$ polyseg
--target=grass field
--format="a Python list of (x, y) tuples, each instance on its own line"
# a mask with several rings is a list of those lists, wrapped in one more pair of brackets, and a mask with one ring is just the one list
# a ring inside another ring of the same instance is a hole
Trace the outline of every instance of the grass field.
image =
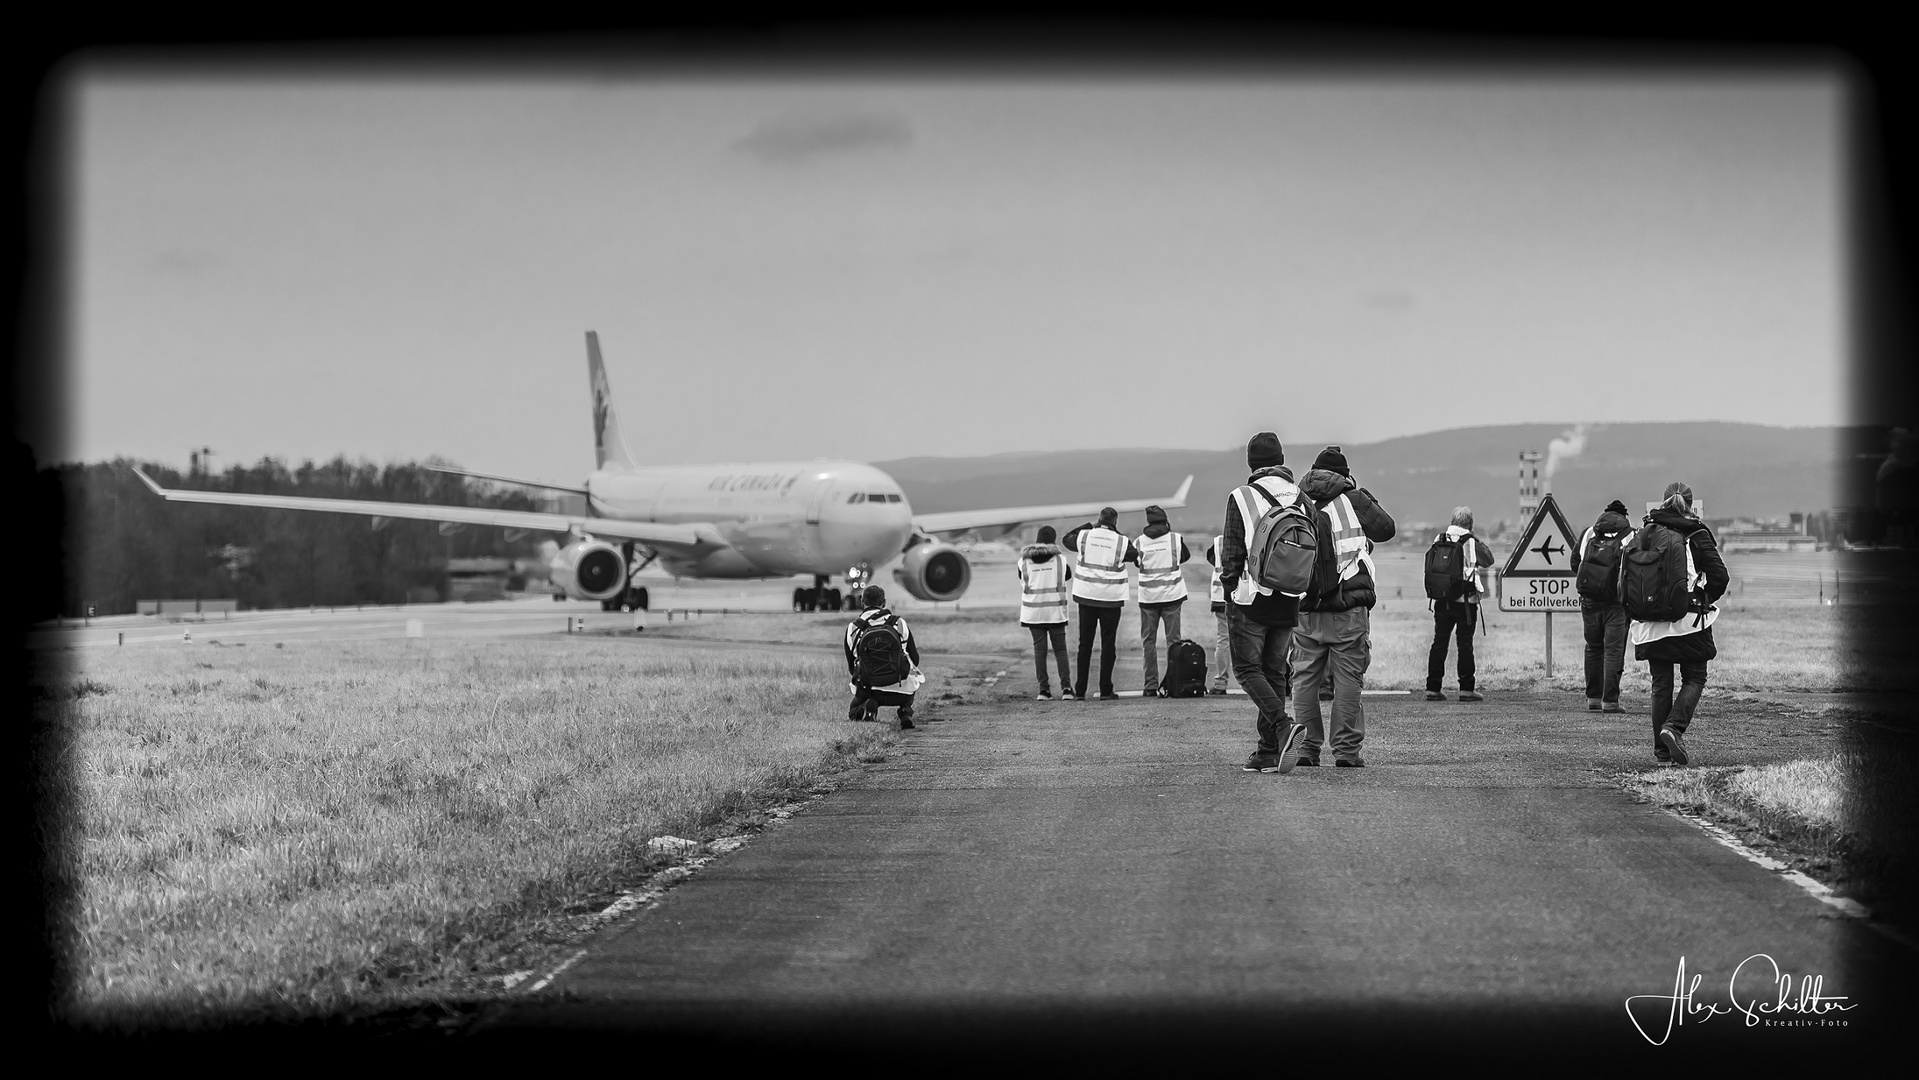
[(469, 643), (422, 641), (253, 648), (183, 648), (97, 651), (45, 685), (39, 705), (57, 743), (58, 867), (73, 900), (59, 915), (70, 942), (66, 1006), (80, 1023), (176, 1024), (262, 1012), (335, 1013), (386, 1008), (492, 983), (566, 934), (570, 918), (597, 910), (659, 865), (644, 843), (664, 833), (704, 840), (752, 829), (766, 807), (800, 794), (895, 739), (884, 726), (846, 723), (843, 667), (836, 657), (654, 650), (637, 643), (554, 638)]

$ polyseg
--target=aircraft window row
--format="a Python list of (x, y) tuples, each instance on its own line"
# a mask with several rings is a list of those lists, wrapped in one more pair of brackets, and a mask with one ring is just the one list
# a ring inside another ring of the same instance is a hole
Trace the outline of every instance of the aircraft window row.
[(865, 493), (852, 493), (847, 500), (849, 504), (857, 504), (867, 502), (888, 502), (897, 503), (903, 501), (903, 497), (899, 494)]

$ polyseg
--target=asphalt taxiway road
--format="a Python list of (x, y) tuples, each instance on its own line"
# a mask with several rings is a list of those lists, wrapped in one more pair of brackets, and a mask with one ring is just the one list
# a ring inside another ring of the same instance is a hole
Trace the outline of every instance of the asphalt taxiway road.
[[(891, 758), (603, 932), (543, 991), (483, 1019), (477, 1038), (546, 1032), (709, 1035), (736, 1047), (938, 1047), (949, 1062), (1167, 1053), (1170, 1062), (1226, 1064), (1247, 1053), (1276, 1069), (1291, 1055), (1380, 1061), (1388, 1044), (1476, 1049), (1477, 1054), (1621, 1054), (1647, 1065), (1805, 1054), (1829, 1064), (1874, 1051), (1912, 1015), (1913, 993), (1903, 973), (1919, 956), (1669, 814), (1631, 800), (1607, 776), (1647, 766), (1643, 714), (1586, 714), (1569, 694), (1501, 695), (1478, 705), (1369, 698), (1365, 769), (1301, 768), (1286, 776), (1242, 772), (1252, 713), (1244, 699), (1039, 703), (1011, 691), (944, 707)], [(1702, 758), (1781, 759), (1803, 750), (1809, 729), (1711, 702), (1691, 739)], [(1817, 1013), (1701, 1014), (1777, 995), (1774, 962), (1796, 995), (1811, 977), (1848, 1007)], [(1679, 967), (1703, 976), (1692, 1015), (1668, 1034), (1673, 987)]]

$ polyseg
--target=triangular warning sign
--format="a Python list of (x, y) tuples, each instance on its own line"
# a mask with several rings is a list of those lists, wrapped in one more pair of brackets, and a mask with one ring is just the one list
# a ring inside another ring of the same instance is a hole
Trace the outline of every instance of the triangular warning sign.
[(1539, 509), (1527, 526), (1520, 541), (1507, 561), (1504, 572), (1508, 574), (1568, 574), (1572, 572), (1570, 557), (1576, 537), (1558, 508), (1552, 495), (1548, 493), (1543, 498)]

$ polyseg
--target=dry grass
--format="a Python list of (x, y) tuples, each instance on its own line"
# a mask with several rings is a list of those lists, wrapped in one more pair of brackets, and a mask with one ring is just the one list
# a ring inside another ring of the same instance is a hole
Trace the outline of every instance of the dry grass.
[(80, 1022), (178, 1023), (263, 1012), (327, 1013), (385, 1008), (464, 990), (539, 953), (568, 914), (595, 910), (653, 868), (644, 841), (664, 833), (710, 838), (752, 825), (752, 815), (893, 739), (879, 726), (845, 722), (843, 668), (836, 657), (709, 654), (559, 637), (479, 643), (419, 641), (259, 648), (124, 649), (91, 653), (40, 702), (55, 743), (60, 877), (73, 886), (72, 904), (60, 914), (71, 946), (67, 1005)]

